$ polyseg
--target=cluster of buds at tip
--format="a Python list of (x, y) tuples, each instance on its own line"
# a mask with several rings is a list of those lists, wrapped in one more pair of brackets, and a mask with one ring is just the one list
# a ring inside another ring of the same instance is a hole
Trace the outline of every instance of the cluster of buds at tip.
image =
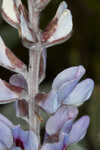
[[(34, 86), (39, 87), (40, 83), (44, 80), (45, 76), (46, 68), (46, 48), (54, 45), (59, 44), (69, 39), (71, 35), (73, 26), (71, 11), (68, 8), (68, 6), (65, 1), (61, 2), (56, 13), (56, 14), (44, 31), (41, 31), (38, 26), (38, 19), (41, 11), (46, 7), (50, 0), (28, 0), (29, 12), (22, 3), (21, 0), (3, 0), (2, 3), (1, 13), (5, 21), (13, 27), (17, 29), (23, 45), (29, 49), (29, 55), (32, 51), (32, 56), (30, 54), (30, 57), (33, 63), (35, 59), (36, 61), (33, 66), (37, 70), (32, 70), (31, 60), (28, 67), (18, 58), (13, 53), (5, 44), (1, 36), (0, 39), (0, 65), (16, 73), (10, 77), (8, 84), (6, 81), (0, 79), (0, 104), (4, 104), (12, 102), (16, 102), (16, 116), (22, 118), (28, 123), (32, 125), (30, 122), (32, 118), (35, 118), (43, 121), (46, 119), (37, 111), (41, 110), (45, 112), (49, 117), (46, 123), (45, 129), (45, 133), (43, 139), (43, 143), (40, 142), (39, 136), (35, 130), (31, 129), (27, 131), (22, 130), (19, 125), (15, 125), (11, 122), (5, 117), (0, 113), (0, 150), (52, 150), (65, 150), (70, 145), (78, 142), (84, 138), (86, 134), (89, 124), (90, 120), (89, 116), (82, 116), (79, 120), (75, 121), (78, 114), (78, 107), (88, 100), (92, 94), (94, 87), (94, 82), (92, 79), (88, 78), (82, 81), (79, 81), (85, 73), (85, 69), (82, 65), (68, 68), (64, 70), (55, 77), (52, 84), (51, 90), (47, 93), (43, 93), (35, 89), (33, 92), (31, 88), (29, 88)], [(33, 84), (34, 79), (30, 80), (32, 75), (38, 79)], [(40, 54), (39, 60), (34, 57), (33, 56), (38, 56), (36, 55)], [(35, 71), (38, 71), (33, 75)], [(32, 107), (34, 102), (34, 108)], [(38, 69), (35, 67), (38, 66)], [(34, 116), (31, 115), (34, 114)]]
[[(68, 7), (65, 1), (61, 2), (56, 13), (56, 14), (52, 20), (46, 28), (41, 34), (41, 41), (40, 41), (44, 47), (49, 47), (53, 45), (61, 43), (69, 39), (71, 35), (73, 26), (72, 20), (72, 16), (70, 10), (66, 7)], [(32, 45), (34, 46), (37, 41), (37, 39), (34, 33), (36, 31), (33, 31), (31, 27), (29, 25), (29, 21), (28, 14), (25, 8), (22, 4), (20, 0), (11, 0), (9, 3), (9, 0), (3, 0), (2, 9), (2, 15), (6, 22), (7, 22), (12, 26), (19, 30), (20, 31), (20, 35), (25, 44), (26, 40), (27, 41), (27, 45), (31, 44), (32, 47)], [(49, 0), (37, 0), (34, 5), (36, 5), (36, 7), (38, 12), (39, 7), (42, 8), (42, 4), (44, 6), (48, 4), (49, 2)]]

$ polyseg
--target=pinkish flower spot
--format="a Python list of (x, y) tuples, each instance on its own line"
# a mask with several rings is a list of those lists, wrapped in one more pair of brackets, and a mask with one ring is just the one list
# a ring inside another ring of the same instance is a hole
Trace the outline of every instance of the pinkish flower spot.
[(13, 141), (15, 141), (16, 146), (20, 147), (22, 150), (26, 150), (24, 148), (23, 140), (22, 142), (20, 138), (17, 138)]
[(67, 150), (66, 145), (64, 145), (62, 149), (63, 150)]

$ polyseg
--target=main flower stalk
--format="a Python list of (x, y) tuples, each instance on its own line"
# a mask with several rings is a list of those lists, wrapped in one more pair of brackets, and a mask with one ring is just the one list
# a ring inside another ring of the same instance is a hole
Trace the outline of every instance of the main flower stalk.
[(39, 69), (40, 57), (40, 53), (41, 55), (40, 51), (34, 51), (30, 50), (29, 53), (29, 60), (30, 58), (29, 67), (29, 80), (28, 85), (30, 98), (29, 101), (29, 121), (30, 129), (36, 132), (38, 135), (39, 137), (39, 133), (40, 127), (39, 129), (40, 124), (39, 126), (39, 121), (37, 116), (36, 114), (37, 110), (35, 109), (38, 109), (35, 103), (34, 96), (35, 98), (35, 96), (38, 92), (38, 84), (39, 78), (38, 80), (39, 74)]
[(37, 37), (37, 43), (34, 43), (37, 45), (33, 48), (30, 48), (29, 51), (29, 71), (28, 88), (30, 97), (29, 102), (29, 121), (30, 129), (34, 131), (35, 131), (35, 132), (38, 136), (39, 138), (40, 134), (40, 122), (37, 115), (36, 115), (38, 111), (39, 114), (39, 111), (37, 105), (35, 103), (35, 99), (34, 99), (36, 95), (39, 91), (38, 92), (39, 88), (39, 68), (40, 62), (41, 48), (39, 47), (39, 43), (40, 37), (38, 23), (39, 25), (39, 14), (36, 10), (35, 8), (35, 4), (34, 0), (29, 0), (28, 3), (29, 16), (30, 24), (32, 28), (35, 33), (34, 32), (36, 39)]

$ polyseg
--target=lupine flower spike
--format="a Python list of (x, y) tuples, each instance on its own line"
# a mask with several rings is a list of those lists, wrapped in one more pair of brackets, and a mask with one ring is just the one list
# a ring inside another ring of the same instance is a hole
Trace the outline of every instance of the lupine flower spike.
[[(88, 78), (82, 81), (79, 81), (85, 73), (85, 68), (81, 65), (68, 68), (64, 70), (56, 76), (52, 83), (51, 90), (47, 93), (43, 93), (39, 91), (39, 86), (45, 78), (46, 74), (46, 62), (47, 48), (66, 41), (70, 38), (72, 34), (73, 24), (71, 11), (68, 8), (68, 6), (65, 1), (61, 2), (53, 19), (52, 20), (43, 31), (39, 27), (39, 20), (41, 11), (49, 4), (50, 0), (28, 0), (28, 11), (25, 7), (20, 0), (3, 0), (2, 3), (1, 12), (2, 16), (6, 22), (17, 30), (23, 45), (25, 47), (29, 50), (29, 65), (27, 66), (18, 58), (13, 53), (7, 46), (0, 35), (0, 65), (9, 70), (15, 72), (10, 78), (8, 83), (0, 78), (0, 104), (5, 104), (13, 102), (16, 109), (16, 117), (19, 117), (27, 122), (29, 126), (29, 130), (23, 130), (19, 124), (15, 125), (9, 120), (4, 116), (0, 113), (0, 150), (64, 150), (68, 148), (71, 144), (76, 143), (83, 139), (86, 135), (90, 120), (89, 116), (85, 115), (76, 121), (75, 120), (79, 113), (78, 108), (82, 104), (89, 99), (92, 94), (94, 86), (94, 81)], [(40, 126), (42, 121), (46, 121), (45, 128), (44, 138), (40, 133), (41, 129)], [(48, 114), (48, 119), (46, 120), (40, 112), (44, 113)]]

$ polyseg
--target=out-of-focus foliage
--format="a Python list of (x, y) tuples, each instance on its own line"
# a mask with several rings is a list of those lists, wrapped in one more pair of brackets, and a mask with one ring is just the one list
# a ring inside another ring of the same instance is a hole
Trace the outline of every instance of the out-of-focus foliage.
[(91, 124), (89, 132), (89, 140), (91, 144), (91, 148), (92, 146), (95, 150), (99, 150), (100, 148), (100, 86), (97, 86), (95, 89), (94, 94), (91, 100), (91, 103), (89, 103), (88, 110), (89, 114), (91, 118)]
[(72, 149), (77, 150), (87, 150), (87, 148), (82, 146), (79, 144), (75, 144), (71, 146), (70, 145), (69, 150), (74, 150)]
[[(93, 1), (87, 0), (89, 1), (79, 1), (81, 0), (70, 1), (68, 0), (69, 7), (71, 8), (73, 17), (74, 27), (72, 38), (67, 42), (61, 45), (59, 45), (53, 48), (50, 48), (48, 51), (49, 54), (48, 59), (48, 65), (50, 70), (48, 70), (48, 74), (50, 74), (50, 71), (52, 76), (56, 74), (60, 70), (64, 67), (71, 65), (83, 64), (87, 69), (88, 72), (90, 76), (95, 77), (96, 81), (99, 81), (100, 83), (100, 77), (99, 79), (100, 73), (100, 72), (98, 69), (100, 61), (99, 57), (100, 53), (99, 49), (100, 49), (99, 39), (100, 27), (100, 2), (92, 0)], [(57, 4), (60, 2), (58, 1), (52, 1), (48, 7), (44, 12), (42, 16), (41, 22), (41, 26), (44, 28), (45, 25), (46, 23), (47, 24), (52, 17), (52, 14), (54, 14), (57, 7)], [(54, 5), (54, 8), (56, 9), (53, 9), (52, 5)], [(46, 21), (45, 18), (48, 18)], [(44, 24), (44, 19), (45, 21), (46, 22)], [(52, 62), (53, 63), (53, 67), (52, 64)], [(55, 59), (56, 56), (56, 61)], [(97, 8), (98, 6), (98, 10)]]

